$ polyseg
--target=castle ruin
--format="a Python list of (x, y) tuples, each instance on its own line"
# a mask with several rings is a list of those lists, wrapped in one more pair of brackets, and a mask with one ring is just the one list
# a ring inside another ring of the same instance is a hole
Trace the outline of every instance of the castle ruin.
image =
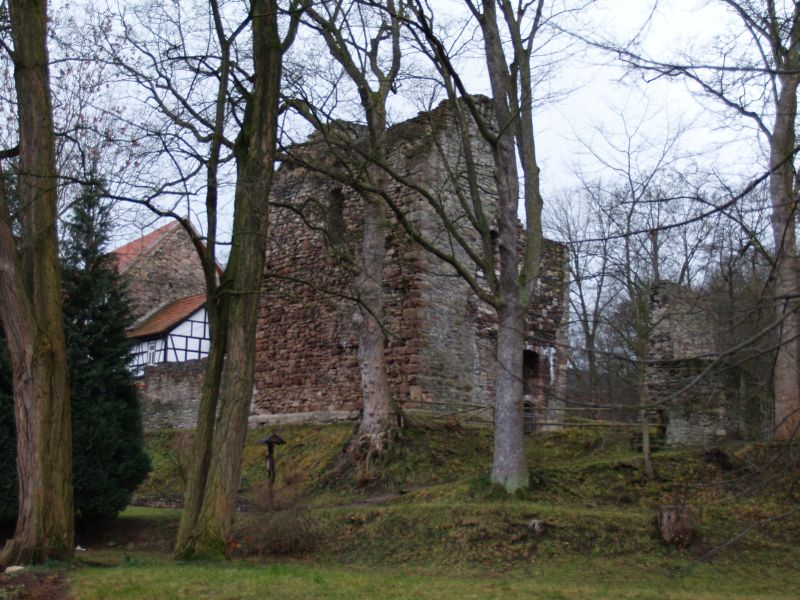
[[(347, 167), (318, 136), (288, 155), (274, 178), (270, 231), (257, 334), (256, 374), (251, 423), (343, 420), (357, 417), (362, 402), (358, 367), (352, 258), (360, 246), (360, 195), (307, 166), (311, 160)], [(483, 412), (490, 415), (493, 402), (496, 328), (494, 309), (482, 302), (453, 268), (411, 241), (391, 215), (384, 272), (386, 350), (391, 394), (403, 407), (439, 411)], [(449, 105), (443, 102), (438, 108), (389, 129), (391, 169), (403, 175), (390, 183), (388, 193), (405, 218), (428, 238), (453, 249), (450, 235), (429, 203), (413, 188), (420, 183), (437, 195), (452, 223), (459, 223), (459, 185), (465, 185), (463, 175), (464, 156)], [(550, 428), (559, 420), (566, 374), (565, 340), (568, 281), (566, 249), (562, 244), (545, 240), (537, 293), (528, 313), (523, 364), (526, 406), (531, 427)], [(494, 193), (491, 153), (474, 135), (473, 151), (478, 160), (479, 186), (490, 199)], [(458, 233), (477, 245), (477, 233), (466, 225)]]

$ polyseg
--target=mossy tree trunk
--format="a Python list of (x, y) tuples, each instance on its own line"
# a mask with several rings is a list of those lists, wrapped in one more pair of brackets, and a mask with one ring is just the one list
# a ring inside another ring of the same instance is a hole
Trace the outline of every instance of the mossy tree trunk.
[[(201, 446), (211, 441), (210, 452), (194, 459), (203, 462), (193, 467), (190, 502), (185, 507), (175, 553), (180, 556), (217, 556), (226, 554), (230, 547), (253, 382), (255, 350), (255, 334), (259, 295), (266, 248), (268, 221), (268, 201), (272, 180), (276, 147), (278, 106), (283, 52), (287, 42), (281, 42), (278, 29), (278, 8), (276, 0), (251, 0), (254, 75), (252, 92), (248, 95), (243, 123), (234, 148), (237, 167), (232, 245), (229, 261), (219, 286), (224, 334), (224, 364), (211, 365), (216, 369), (222, 368), (217, 406), (209, 399), (201, 408), (197, 431), (202, 433)], [(208, 378), (206, 385), (216, 385), (216, 370)]]
[(182, 553), (195, 529), (202, 504), (210, 465), (220, 387), (225, 359), (226, 327), (223, 318), (226, 313), (216, 292), (208, 295), (207, 312), (209, 319), (210, 338), (209, 352), (202, 386), (195, 433), (192, 446), (192, 459), (188, 469), (187, 484), (184, 496), (184, 504), (176, 542), (176, 552)]
[(47, 6), (45, 0), (11, 0), (9, 4), (14, 51), (13, 56), (19, 120), (19, 169), (18, 194), (21, 235), (19, 241), (14, 238), (7, 198), (2, 194), (0, 217), (0, 315), (8, 341), (13, 371), (15, 412), (17, 432), (17, 462), (19, 489), (19, 512), (14, 536), (6, 545), (0, 557), (0, 563), (24, 563), (67, 558), (73, 553), (74, 535), (71, 422), (56, 228), (57, 212), (55, 152), (46, 42)]
[[(209, 352), (202, 386), (195, 434), (192, 447), (192, 459), (189, 469), (179, 530), (176, 542), (176, 549), (184, 548), (197, 524), (197, 519), (202, 505), (210, 464), (215, 424), (226, 352), (228, 313), (227, 296), (220, 293), (220, 284), (216, 256), (219, 171), (225, 126), (225, 113), (227, 108), (232, 46), (234, 39), (226, 34), (217, 2), (211, 2), (215, 33), (220, 47), (220, 71), (215, 110), (214, 124), (206, 170), (206, 212), (208, 223), (208, 233), (204, 244), (202, 240), (193, 238), (203, 269), (206, 288), (206, 309), (210, 334)], [(185, 223), (185, 227), (193, 236), (194, 230)]]

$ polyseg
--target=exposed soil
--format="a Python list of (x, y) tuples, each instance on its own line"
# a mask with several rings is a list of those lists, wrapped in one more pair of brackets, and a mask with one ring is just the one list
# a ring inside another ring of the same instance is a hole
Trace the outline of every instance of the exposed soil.
[(63, 573), (58, 573), (35, 571), (24, 571), (8, 575), (0, 573), (0, 596), (5, 600), (65, 600), (69, 597), (67, 580)]
[(172, 545), (177, 534), (178, 519), (162, 519), (155, 521), (144, 518), (127, 517), (106, 523), (99, 527), (87, 528), (78, 531), (76, 537), (78, 544), (86, 548), (117, 547), (121, 546), (129, 550), (169, 553), (172, 549)]

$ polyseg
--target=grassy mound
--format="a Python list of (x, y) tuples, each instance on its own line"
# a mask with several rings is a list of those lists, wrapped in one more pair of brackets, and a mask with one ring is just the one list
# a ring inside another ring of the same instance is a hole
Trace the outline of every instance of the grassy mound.
[[(326, 473), (352, 432), (351, 425), (287, 426), (275, 429), (288, 443), (277, 448), (277, 480), (271, 492), (266, 484), (265, 447), (254, 444), (265, 432), (251, 431), (244, 459), (238, 540), (241, 555), (308, 557), (329, 562), (378, 565), (403, 563), (422, 566), (433, 563), (443, 568), (472, 569), (479, 565), (500, 570), (528, 567), (553, 558), (577, 556), (609, 557), (644, 556), (686, 559), (716, 556), (721, 548), (743, 551), (794, 551), (800, 535), (800, 519), (792, 507), (800, 506), (799, 468), (785, 448), (763, 444), (741, 444), (709, 449), (662, 450), (653, 455), (657, 479), (645, 481), (631, 434), (618, 430), (572, 430), (532, 435), (525, 440), (531, 471), (531, 490), (511, 498), (488, 482), (491, 454), (491, 431), (418, 420), (400, 433), (391, 448), (367, 474), (348, 474), (331, 481)], [(191, 440), (188, 432), (155, 432), (147, 435), (155, 469), (138, 493), (140, 501), (180, 499)], [(679, 504), (690, 508), (698, 535), (692, 547), (682, 551), (665, 548), (658, 539), (655, 521), (659, 505)]]
[[(490, 431), (418, 420), (401, 432), (388, 452), (366, 472), (330, 477), (329, 470), (353, 430), (350, 425), (276, 427), (286, 444), (277, 448), (277, 480), (271, 491), (266, 482), (265, 447), (255, 444), (266, 432), (251, 431), (245, 453), (235, 547), (238, 560), (223, 564), (174, 562), (170, 557), (180, 510), (134, 506), (103, 531), (81, 534), (78, 542), (89, 550), (78, 554), (78, 568), (68, 572), (73, 598), (257, 598), (356, 597), (393, 598), (534, 597), (541, 598), (796, 598), (796, 566), (800, 558), (800, 470), (791, 449), (765, 444), (733, 444), (716, 448), (662, 450), (653, 455), (657, 479), (646, 481), (631, 433), (599, 427), (532, 435), (525, 440), (531, 468), (531, 489), (511, 498), (488, 482), (492, 445)], [(179, 503), (191, 449), (191, 433), (161, 431), (146, 436), (155, 469), (136, 495), (140, 502), (161, 506)], [(661, 543), (655, 523), (659, 505), (678, 504), (689, 507), (697, 534), (691, 546), (679, 550)]]

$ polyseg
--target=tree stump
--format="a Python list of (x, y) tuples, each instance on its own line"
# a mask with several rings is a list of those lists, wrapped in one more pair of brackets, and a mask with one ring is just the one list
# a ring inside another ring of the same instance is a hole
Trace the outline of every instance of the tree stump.
[(546, 524), (543, 520), (539, 519), (533, 519), (528, 522), (527, 526), (531, 530), (537, 535), (543, 535), (546, 530)]
[(658, 524), (661, 537), (666, 544), (674, 546), (678, 548), (684, 548), (690, 545), (693, 539), (694, 535), (691, 519), (691, 513), (687, 507), (674, 505), (664, 505), (659, 508)]

